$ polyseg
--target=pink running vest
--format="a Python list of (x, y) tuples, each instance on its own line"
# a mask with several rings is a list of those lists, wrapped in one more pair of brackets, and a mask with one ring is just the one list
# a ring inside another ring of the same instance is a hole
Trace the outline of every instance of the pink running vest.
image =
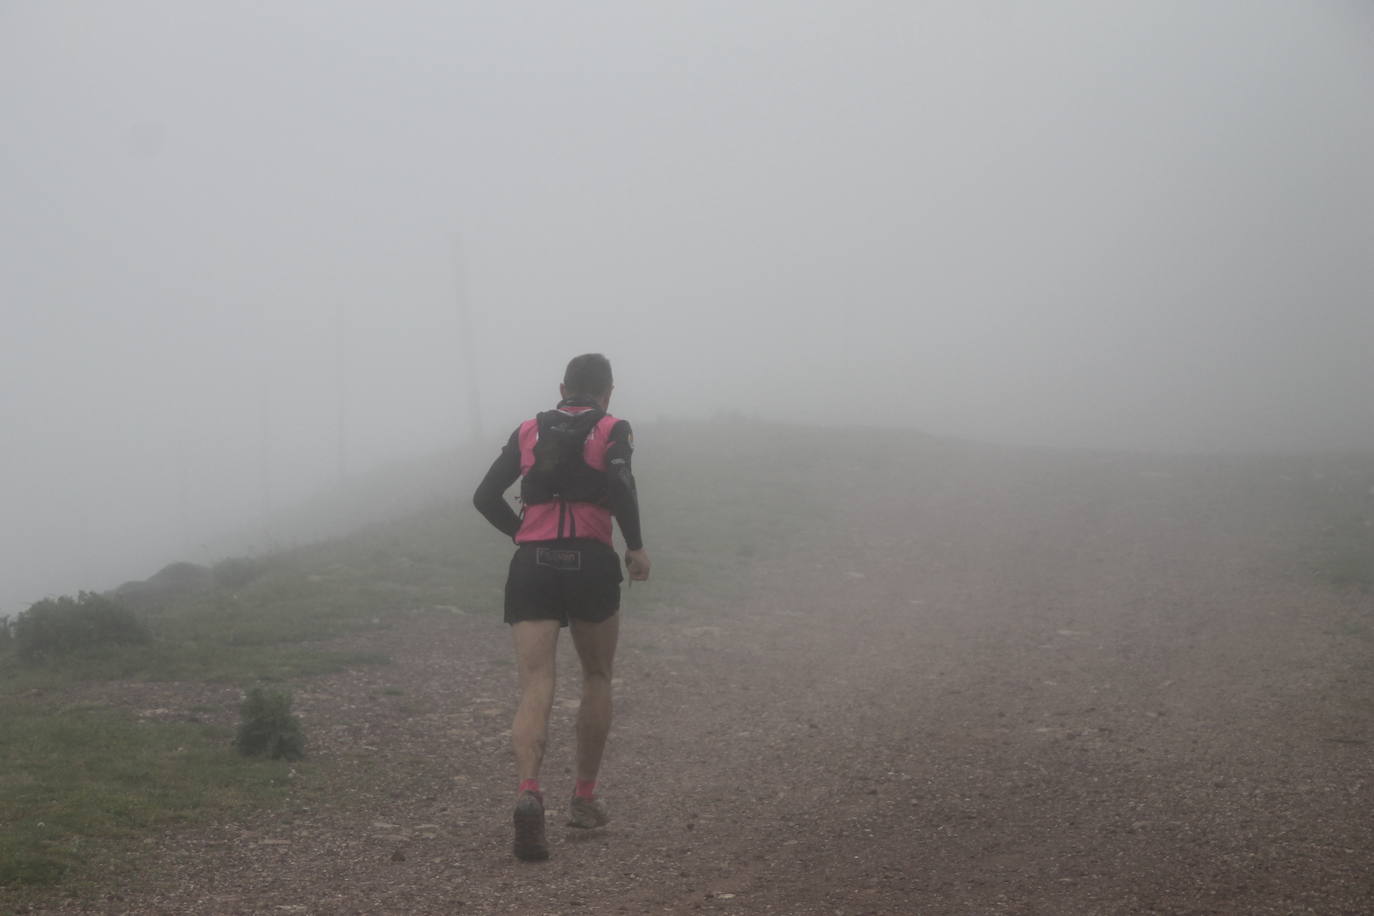
[[(514, 538), (516, 544), (537, 541), (544, 541), (570, 537), (591, 538), (612, 545), (612, 514), (609, 507), (583, 502), (565, 503), (559, 499), (551, 502), (524, 506), (521, 525)], [(607, 469), (606, 454), (611, 430), (619, 420), (608, 414), (593, 427), (584, 444), (583, 458), (590, 467), (603, 472)], [(537, 419), (530, 419), (521, 424), (518, 434), (521, 477), (525, 476), (534, 465), (533, 450), (539, 435)], [(565, 413), (576, 414), (590, 408), (561, 408)]]

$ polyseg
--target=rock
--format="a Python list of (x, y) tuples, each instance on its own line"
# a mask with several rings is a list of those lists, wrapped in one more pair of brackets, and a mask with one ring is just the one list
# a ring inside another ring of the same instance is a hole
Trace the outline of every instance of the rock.
[(210, 568), (187, 562), (175, 562), (164, 567), (147, 580), (126, 582), (113, 591), (113, 597), (125, 604), (141, 608), (159, 608), (182, 598), (207, 592), (215, 586)]
[(210, 569), (195, 563), (185, 562), (174, 562), (164, 567), (147, 580), (147, 584), (165, 592), (186, 593), (206, 590), (212, 587), (213, 583)]

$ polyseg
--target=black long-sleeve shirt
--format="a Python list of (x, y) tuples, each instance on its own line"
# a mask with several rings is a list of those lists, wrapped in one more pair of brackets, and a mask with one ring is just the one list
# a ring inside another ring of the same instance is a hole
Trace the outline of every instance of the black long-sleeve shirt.
[[(629, 421), (619, 420), (611, 427), (606, 455), (610, 507), (628, 548), (632, 550), (642, 549), (643, 545), (636, 487), (631, 468), (633, 438)], [(521, 520), (503, 494), (520, 476), (519, 428), (512, 434), (478, 486), (473, 497), (474, 505), (491, 524), (503, 533), (513, 538), (520, 528)]]

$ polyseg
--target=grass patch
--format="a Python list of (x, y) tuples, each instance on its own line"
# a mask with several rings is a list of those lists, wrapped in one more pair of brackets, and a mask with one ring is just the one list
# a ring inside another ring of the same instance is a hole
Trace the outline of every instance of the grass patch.
[(14, 893), (121, 867), (113, 854), (121, 842), (155, 829), (206, 821), (243, 806), (270, 803), (282, 797), (288, 778), (288, 763), (245, 760), (233, 752), (228, 731), (203, 724), (142, 721), (109, 709), (88, 707), (55, 708), (14, 700), (0, 701), (5, 727), (0, 732), (0, 811), (4, 814), (0, 836), (0, 886)]

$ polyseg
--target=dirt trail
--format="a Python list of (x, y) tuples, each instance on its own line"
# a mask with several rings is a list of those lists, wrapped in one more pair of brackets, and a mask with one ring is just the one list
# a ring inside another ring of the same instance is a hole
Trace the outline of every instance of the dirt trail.
[[(1370, 600), (1272, 572), (1273, 546), (1291, 533), (1273, 509), (1220, 506), (1200, 484), (1133, 468), (1033, 466), (995, 485), (973, 461), (917, 489), (884, 482), (882, 499), (859, 493), (824, 532), (758, 561), (758, 588), (746, 606), (652, 610), (653, 586), (628, 595), (615, 730), (603, 785), (616, 819), (608, 829), (581, 834), (555, 827), (551, 862), (519, 865), (508, 856), (510, 768), (505, 736), (514, 688), (505, 628), (489, 616), (422, 618), (372, 640), (398, 663), (309, 681), (298, 694), (322, 777), (305, 774), (291, 806), (244, 823), (166, 836), (96, 911), (138, 913), (1038, 913), (1374, 913), (1374, 675), (1368, 638), (1348, 629), (1374, 613)], [(573, 661), (567, 645), (546, 773), (554, 819), (569, 785)]]

